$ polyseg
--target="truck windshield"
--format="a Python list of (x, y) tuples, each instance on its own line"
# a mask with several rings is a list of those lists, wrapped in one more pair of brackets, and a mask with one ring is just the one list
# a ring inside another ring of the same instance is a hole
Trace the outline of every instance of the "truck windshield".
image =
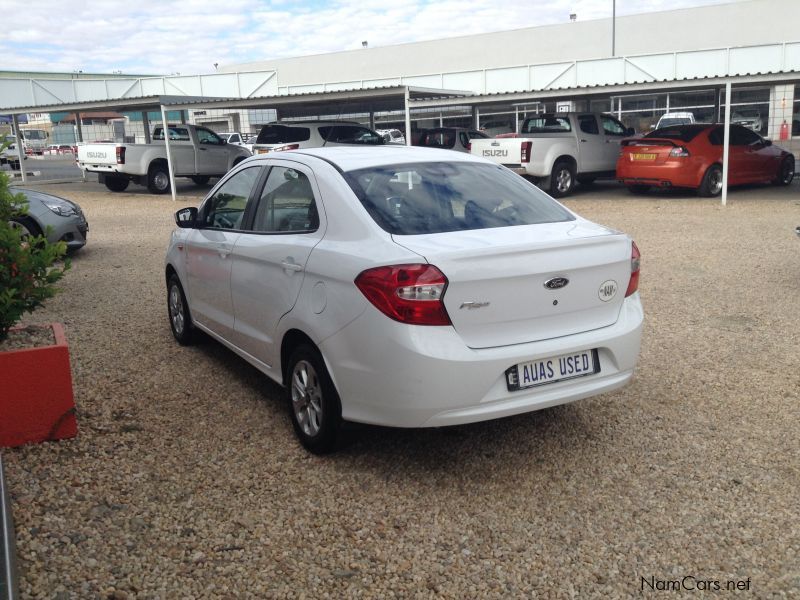
[(42, 130), (23, 130), (22, 133), (24, 139), (29, 140), (42, 140), (46, 139), (46, 133)]
[(522, 133), (548, 133), (571, 132), (571, 126), (569, 117), (556, 115), (541, 115), (526, 119), (523, 124)]
[(391, 234), (404, 235), (426, 234), (567, 221), (575, 220), (569, 212), (529, 182), (500, 166), (466, 162), (431, 162), (378, 166), (347, 172), (344, 177), (366, 210), (379, 226)]

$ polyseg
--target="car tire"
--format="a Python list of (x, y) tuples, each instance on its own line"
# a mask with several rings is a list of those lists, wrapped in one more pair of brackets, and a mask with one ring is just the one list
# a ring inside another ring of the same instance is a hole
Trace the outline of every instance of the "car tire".
[(552, 197), (557, 198), (568, 196), (574, 190), (575, 182), (575, 168), (569, 161), (557, 161), (554, 166), (550, 177), (549, 188), (549, 192)]
[(41, 228), (30, 216), (24, 216), (22, 217), (14, 218), (9, 222), (11, 226), (20, 230), (20, 233), (23, 239), (26, 239), (41, 236), (43, 233)]
[(626, 187), (631, 194), (638, 195), (646, 195), (650, 190), (652, 186), (646, 185), (630, 185)]
[(190, 178), (196, 185), (201, 186), (207, 186), (211, 178), (210, 176), (193, 176)]
[(115, 192), (121, 192), (127, 189), (130, 182), (127, 178), (123, 177), (106, 176), (104, 181), (105, 185), (110, 191)]
[(154, 194), (164, 194), (170, 192), (170, 180), (167, 166), (161, 163), (153, 163), (148, 170), (147, 181), (147, 186), (149, 191)]
[(293, 427), (300, 442), (306, 449), (315, 454), (326, 454), (336, 449), (342, 422), (340, 399), (319, 351), (311, 345), (303, 344), (294, 349), (286, 367), (287, 381), (287, 399)]
[(774, 185), (785, 186), (790, 185), (795, 175), (795, 161), (794, 156), (790, 155), (785, 157), (781, 163), (777, 177), (774, 181)]
[(700, 186), (698, 190), (698, 195), (702, 197), (715, 197), (721, 194), (722, 187), (722, 166), (715, 164), (708, 168), (703, 178)]
[(177, 275), (173, 274), (168, 278), (167, 289), (167, 302), (168, 314), (170, 325), (173, 335), (178, 343), (182, 345), (190, 345), (194, 342), (195, 332), (188, 304), (181, 284)]

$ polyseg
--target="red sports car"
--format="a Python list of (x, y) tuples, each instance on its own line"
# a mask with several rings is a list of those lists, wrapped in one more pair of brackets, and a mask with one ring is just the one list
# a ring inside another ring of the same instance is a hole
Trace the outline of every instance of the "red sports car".
[[(676, 187), (696, 189), (701, 196), (717, 196), (722, 190), (723, 124), (689, 124), (658, 129), (640, 138), (622, 140), (616, 171), (617, 179), (635, 193), (644, 193), (653, 187)], [(778, 185), (789, 185), (794, 177), (795, 161), (793, 154), (774, 145), (751, 130), (740, 125), (730, 125), (729, 185), (772, 182)]]

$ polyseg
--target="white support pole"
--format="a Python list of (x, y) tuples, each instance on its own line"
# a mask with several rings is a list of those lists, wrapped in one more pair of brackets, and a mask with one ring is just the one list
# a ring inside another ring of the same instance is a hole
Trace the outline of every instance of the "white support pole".
[(408, 87), (405, 87), (404, 99), (405, 117), (405, 133), (406, 145), (411, 147), (412, 143), (411, 125), (410, 112), (410, 108), (409, 104), (410, 100), (410, 96)]
[(24, 162), (24, 152), (21, 131), (19, 124), (18, 115), (14, 114), (12, 117), (13, 128), (16, 136), (16, 145), (18, 158), (22, 181), (23, 183), (27, 182), (26, 168)]
[(519, 107), (515, 105), (515, 133), (519, 134), (520, 132), (519, 111)]
[(725, 95), (726, 99), (725, 104), (724, 137), (723, 144), (723, 160), (722, 183), (721, 202), (724, 207), (727, 203), (729, 159), (730, 128), (731, 106), (731, 82), (727, 81), (725, 89)]
[(176, 195), (174, 175), (169, 139), (169, 131), (166, 113), (165, 106), (161, 105), (162, 122), (168, 166), (172, 200), (176, 202)]

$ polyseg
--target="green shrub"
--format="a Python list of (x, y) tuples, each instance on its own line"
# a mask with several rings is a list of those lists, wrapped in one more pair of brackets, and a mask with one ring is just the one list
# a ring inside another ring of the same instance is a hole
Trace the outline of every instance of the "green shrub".
[(44, 236), (28, 237), (23, 239), (20, 229), (12, 225), (12, 218), (27, 214), (27, 202), (23, 194), (13, 193), (9, 185), (9, 177), (0, 172), (0, 343), (6, 339), (10, 328), (16, 324), (26, 312), (31, 313), (47, 299), (55, 295), (58, 290), (54, 285), (70, 266), (68, 261), (59, 262), (66, 253), (66, 246), (65, 242), (49, 243)]

